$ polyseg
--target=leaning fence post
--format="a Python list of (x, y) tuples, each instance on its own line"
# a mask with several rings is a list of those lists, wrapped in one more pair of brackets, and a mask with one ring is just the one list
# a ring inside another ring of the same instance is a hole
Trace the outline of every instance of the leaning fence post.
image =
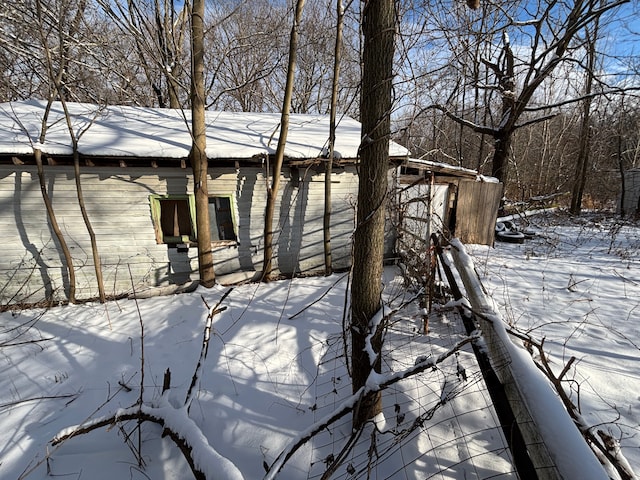
[(610, 478), (581, 435), (578, 429), (544, 376), (535, 366), (528, 352), (513, 343), (507, 333), (503, 319), (486, 296), (472, 260), (459, 240), (454, 238), (450, 243), (453, 261), (463, 283), (469, 301), (473, 310), (478, 313), (478, 322), (489, 353), (491, 363), (505, 390), (539, 479), (561, 479), (602, 480)]

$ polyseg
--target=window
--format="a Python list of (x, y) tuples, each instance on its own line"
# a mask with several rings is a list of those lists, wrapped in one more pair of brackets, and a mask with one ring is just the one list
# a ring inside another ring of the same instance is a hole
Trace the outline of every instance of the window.
[[(194, 195), (150, 195), (152, 217), (156, 234), (157, 243), (171, 244), (195, 242), (197, 238), (195, 199)], [(210, 222), (211, 242), (232, 241), (237, 241), (232, 196), (213, 196), (208, 199)]]
[(210, 232), (212, 242), (219, 241), (237, 241), (234, 219), (232, 197), (228, 196), (211, 196), (209, 200)]
[(158, 243), (172, 244), (179, 243), (185, 243), (196, 240), (195, 215), (195, 204), (193, 195), (151, 195), (150, 197), (152, 216), (156, 233), (156, 239)]

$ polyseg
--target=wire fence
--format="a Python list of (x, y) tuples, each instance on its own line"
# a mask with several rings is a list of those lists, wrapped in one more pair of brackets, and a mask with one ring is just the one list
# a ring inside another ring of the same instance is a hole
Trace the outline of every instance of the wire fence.
[[(352, 432), (350, 414), (331, 425), (314, 438), (310, 449), (307, 479), (358, 479), (365, 478), (388, 479), (485, 479), (518, 478), (504, 437), (471, 347), (467, 345), (437, 367), (406, 379), (383, 391), (383, 416), (360, 431)], [(452, 349), (466, 334), (457, 311), (436, 306), (429, 318), (429, 334), (423, 334), (424, 310), (413, 302), (391, 319), (383, 347), (383, 373), (396, 372), (412, 366), (418, 358), (435, 357)], [(318, 366), (313, 410), (315, 422), (338, 408), (351, 393), (352, 387), (345, 362), (344, 341), (337, 335), (330, 338)]]

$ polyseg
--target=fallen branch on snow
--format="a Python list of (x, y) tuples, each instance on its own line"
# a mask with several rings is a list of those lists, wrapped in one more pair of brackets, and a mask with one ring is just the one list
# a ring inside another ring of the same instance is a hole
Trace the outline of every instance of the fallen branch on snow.
[(592, 428), (587, 425), (575, 404), (569, 397), (563, 387), (562, 382), (564, 377), (576, 359), (572, 356), (557, 377), (552, 370), (545, 352), (544, 351), (544, 338), (541, 342), (537, 342), (529, 338), (528, 345), (529, 349), (535, 346), (539, 354), (539, 362), (534, 360), (535, 364), (545, 375), (553, 385), (567, 411), (587, 442), (603, 464), (608, 461), (616, 471), (622, 480), (633, 480), (637, 479), (629, 463), (620, 450), (619, 442), (609, 434), (601, 430), (596, 431), (601, 440), (593, 433)]
[(113, 426), (119, 423), (132, 420), (147, 421), (163, 426), (163, 432), (170, 437), (183, 454), (191, 469), (196, 480), (226, 479), (233, 480), (243, 479), (242, 474), (232, 462), (218, 453), (210, 444), (198, 426), (189, 416), (186, 408), (176, 408), (170, 405), (166, 393), (159, 407), (145, 404), (120, 410), (112, 416), (93, 420), (82, 425), (72, 427), (58, 434), (51, 442), (54, 446), (76, 436), (88, 433), (99, 428)]
[(119, 410), (114, 415), (91, 420), (80, 425), (68, 428), (56, 435), (51, 442), (54, 447), (71, 438), (88, 433), (100, 428), (114, 426), (126, 421), (149, 422), (155, 423), (163, 427), (163, 436), (169, 436), (180, 450), (189, 465), (196, 480), (210, 480), (214, 479), (233, 480), (242, 480), (243, 476), (235, 464), (220, 454), (209, 444), (208, 440), (196, 423), (189, 416), (189, 410), (195, 389), (199, 383), (204, 361), (206, 359), (213, 319), (216, 315), (225, 309), (219, 306), (232, 289), (229, 289), (212, 309), (204, 302), (208, 309), (208, 313), (203, 334), (203, 342), (199, 359), (183, 407), (177, 409), (168, 402), (169, 386), (163, 385), (163, 393), (159, 404), (155, 405), (139, 401), (137, 405)]

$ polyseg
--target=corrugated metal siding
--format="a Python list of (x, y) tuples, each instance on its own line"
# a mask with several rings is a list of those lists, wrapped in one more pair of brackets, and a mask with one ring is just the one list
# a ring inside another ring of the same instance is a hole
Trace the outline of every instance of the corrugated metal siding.
[[(150, 194), (184, 194), (193, 192), (191, 170), (165, 169), (82, 167), (82, 182), (86, 206), (97, 237), (107, 295), (118, 295), (146, 285), (160, 285), (197, 277), (197, 251), (194, 247), (183, 253), (156, 242), (149, 201)], [(0, 226), (4, 241), (0, 258), (0, 302), (4, 304), (17, 301), (34, 302), (46, 298), (65, 299), (68, 286), (63, 274), (64, 260), (49, 228), (35, 167), (0, 166)], [(324, 194), (324, 174), (308, 171), (297, 188), (289, 182), (289, 169), (284, 169), (279, 200), (276, 206), (274, 264), (284, 273), (306, 272), (323, 269), (322, 233)], [(262, 168), (243, 168), (238, 172), (232, 168), (211, 168), (210, 195), (233, 195), (239, 242), (232, 246), (221, 246), (214, 249), (215, 270), (218, 275), (245, 270), (260, 270), (262, 262), (266, 181)], [(46, 169), (47, 184), (60, 227), (72, 252), (77, 279), (77, 295), (79, 299), (97, 296), (90, 242), (78, 205), (72, 167), (55, 166)], [(348, 169), (334, 177), (332, 245), (334, 268), (349, 266), (357, 183), (355, 169)]]

